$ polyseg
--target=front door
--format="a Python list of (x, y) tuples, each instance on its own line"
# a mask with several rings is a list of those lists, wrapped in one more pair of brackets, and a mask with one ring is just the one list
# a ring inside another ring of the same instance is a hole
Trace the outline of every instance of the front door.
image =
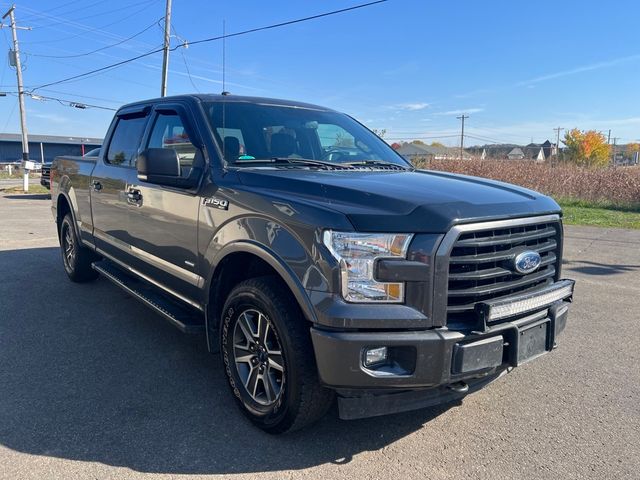
[[(153, 273), (152, 277), (165, 286), (189, 299), (197, 299), (204, 280), (198, 274), (197, 235), (199, 199), (194, 189), (181, 188), (158, 185), (141, 181), (136, 178), (127, 186), (129, 198), (138, 199), (129, 203), (129, 231), (132, 253)], [(187, 116), (182, 107), (162, 105), (156, 108), (152, 116), (151, 127), (142, 148), (168, 148), (176, 150), (180, 160), (182, 177), (200, 176), (204, 160), (200, 143), (192, 140), (193, 130), (187, 126)]]

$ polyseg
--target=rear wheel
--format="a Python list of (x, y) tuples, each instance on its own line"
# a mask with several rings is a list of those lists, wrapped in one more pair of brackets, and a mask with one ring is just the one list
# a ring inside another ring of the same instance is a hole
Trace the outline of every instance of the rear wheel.
[(96, 254), (81, 244), (73, 226), (73, 220), (71, 214), (67, 213), (63, 219), (60, 226), (60, 243), (64, 269), (70, 279), (75, 282), (87, 282), (98, 278), (98, 273), (91, 267), (91, 263), (97, 259)]
[(221, 351), (225, 370), (232, 390), (242, 410), (257, 426), (270, 433), (282, 433), (302, 428), (324, 415), (331, 404), (333, 397), (332, 392), (320, 385), (309, 332), (309, 325), (291, 294), (277, 277), (262, 277), (242, 282), (232, 290), (224, 306), (221, 333)]

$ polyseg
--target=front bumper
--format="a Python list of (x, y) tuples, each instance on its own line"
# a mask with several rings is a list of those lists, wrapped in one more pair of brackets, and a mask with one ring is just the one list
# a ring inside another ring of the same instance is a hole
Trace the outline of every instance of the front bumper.
[[(571, 295), (544, 306), (517, 319), (491, 325), (484, 322), (484, 328), (479, 330), (451, 330), (446, 327), (420, 331), (341, 331), (313, 328), (311, 332), (320, 379), (326, 386), (336, 389), (344, 397), (358, 397), (373, 393), (379, 396), (405, 390), (435, 390), (423, 396), (433, 397), (434, 391), (441, 390), (443, 400), (447, 401), (448, 385), (483, 384), (510, 368), (518, 366), (551, 350), (556, 346), (558, 336), (564, 330), (573, 290), (573, 281), (567, 281), (571, 286)], [(390, 352), (388, 365), (374, 369), (365, 367), (363, 361), (365, 349), (386, 346)], [(384, 412), (401, 411), (407, 408), (395, 408)]]

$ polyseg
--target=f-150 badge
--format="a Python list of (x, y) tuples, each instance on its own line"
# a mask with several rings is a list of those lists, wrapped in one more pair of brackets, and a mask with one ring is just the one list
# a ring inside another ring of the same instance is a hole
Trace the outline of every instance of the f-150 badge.
[(214, 197), (210, 197), (208, 198), (204, 198), (203, 201), (203, 205), (224, 210), (228, 210), (229, 205), (229, 201), (225, 199), (222, 199)]

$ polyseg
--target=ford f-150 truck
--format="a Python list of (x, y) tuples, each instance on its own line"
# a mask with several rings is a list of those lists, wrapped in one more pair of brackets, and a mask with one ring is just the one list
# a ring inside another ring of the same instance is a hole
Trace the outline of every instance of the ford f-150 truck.
[(228, 95), (186, 95), (139, 102), (122, 107), (115, 115), (98, 158), (57, 157), (51, 167), (52, 212), (57, 224), (64, 268), (72, 282), (87, 282), (101, 275), (137, 298), (184, 332), (204, 332), (209, 350), (218, 353), (236, 402), (254, 423), (268, 432), (279, 433), (300, 428), (322, 416), (337, 398), (340, 418), (351, 419), (402, 411), (459, 400), (517, 366), (552, 350), (565, 326), (574, 283), (561, 277), (563, 231), (560, 208), (552, 199), (530, 190), (485, 179), (416, 169), (375, 134), (346, 114), (305, 103)]

